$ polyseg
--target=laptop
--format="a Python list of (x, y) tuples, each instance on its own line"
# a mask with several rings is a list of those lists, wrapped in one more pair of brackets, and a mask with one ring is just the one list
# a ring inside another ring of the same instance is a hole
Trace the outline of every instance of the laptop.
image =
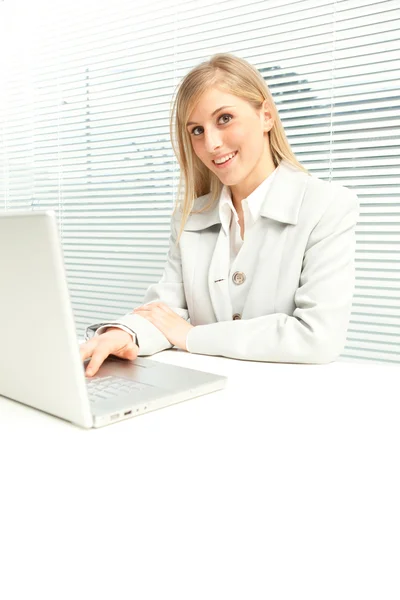
[(140, 357), (133, 362), (110, 356), (93, 378), (86, 378), (81, 358), (67, 282), (55, 211), (38, 211), (30, 212), (10, 211), (0, 215), (0, 316), (2, 324), (0, 335), (0, 395), (20, 402), (85, 428), (100, 427), (224, 388), (226, 377), (192, 369), (171, 365)]

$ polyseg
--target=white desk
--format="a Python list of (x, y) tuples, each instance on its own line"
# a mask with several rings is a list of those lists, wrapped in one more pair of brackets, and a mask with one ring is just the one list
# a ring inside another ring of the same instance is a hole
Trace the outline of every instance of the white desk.
[(227, 389), (100, 429), (87, 431), (8, 400), (0, 399), (0, 438), (1, 468), (0, 597), (6, 600), (22, 599), (199, 600), (335, 600), (400, 599), (400, 494), (399, 490), (400, 422), (399, 367), (386, 365), (337, 362), (325, 366), (243, 362), (170, 350), (151, 358), (229, 375)]

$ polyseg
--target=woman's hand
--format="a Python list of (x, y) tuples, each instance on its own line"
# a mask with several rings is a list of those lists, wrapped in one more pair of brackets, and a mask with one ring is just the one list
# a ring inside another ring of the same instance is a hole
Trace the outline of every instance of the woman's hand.
[(165, 304), (161, 302), (154, 302), (149, 304), (138, 307), (134, 309), (133, 313), (141, 316), (152, 323), (161, 331), (171, 344), (179, 348), (187, 351), (186, 340), (187, 335), (190, 329), (194, 327), (185, 320), (177, 315), (176, 313)]
[(102, 364), (110, 354), (114, 355), (121, 358), (129, 360), (136, 360), (139, 350), (138, 346), (132, 341), (132, 335), (121, 329), (110, 327), (103, 334), (94, 337), (80, 345), (80, 352), (82, 361), (92, 358), (86, 368), (85, 375), (90, 376), (95, 375)]

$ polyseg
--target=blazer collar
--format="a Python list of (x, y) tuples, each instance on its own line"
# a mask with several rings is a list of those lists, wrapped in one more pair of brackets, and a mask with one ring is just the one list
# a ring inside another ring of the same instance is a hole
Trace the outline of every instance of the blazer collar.
[[(307, 186), (308, 174), (292, 165), (287, 160), (282, 160), (276, 169), (276, 173), (261, 207), (260, 216), (284, 223), (293, 225), (297, 224), (301, 206)], [(208, 210), (201, 213), (190, 214), (184, 229), (186, 231), (199, 231), (217, 224), (221, 224), (219, 213), (218, 201), (215, 206)], [(210, 198), (210, 194), (195, 199), (194, 210), (199, 210), (206, 205)]]

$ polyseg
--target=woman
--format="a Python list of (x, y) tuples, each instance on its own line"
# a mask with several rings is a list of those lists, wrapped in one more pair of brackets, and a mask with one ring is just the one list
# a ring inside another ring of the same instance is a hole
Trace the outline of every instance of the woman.
[[(83, 360), (92, 357), (85, 373), (93, 376), (109, 354), (132, 360), (139, 355), (149, 355), (173, 346), (190, 352), (261, 361), (305, 363), (324, 363), (334, 361), (343, 349), (351, 310), (354, 280), (355, 227), (358, 215), (358, 200), (354, 192), (334, 182), (326, 182), (310, 175), (295, 157), (289, 145), (273, 99), (261, 74), (244, 60), (229, 54), (219, 54), (197, 66), (181, 81), (173, 107), (171, 121), (171, 140), (180, 166), (181, 176), (178, 194), (184, 190), (182, 203), (177, 205), (172, 216), (169, 252), (162, 279), (147, 290), (143, 305), (117, 321), (89, 326), (81, 352)], [(175, 116), (177, 147), (172, 134)]]

